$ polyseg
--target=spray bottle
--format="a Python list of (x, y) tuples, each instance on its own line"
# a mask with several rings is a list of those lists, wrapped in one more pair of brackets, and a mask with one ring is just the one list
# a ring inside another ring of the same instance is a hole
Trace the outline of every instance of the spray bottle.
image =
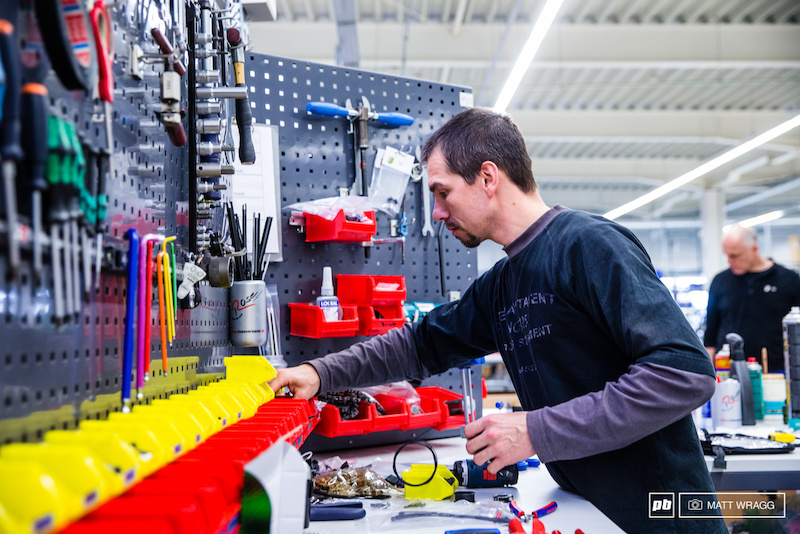
[(726, 335), (726, 340), (729, 344), (731, 349), (731, 368), (730, 372), (731, 378), (739, 382), (741, 390), (741, 417), (742, 425), (755, 425), (755, 415), (753, 391), (748, 367), (744, 351), (744, 341), (742, 337), (735, 333), (730, 333)]

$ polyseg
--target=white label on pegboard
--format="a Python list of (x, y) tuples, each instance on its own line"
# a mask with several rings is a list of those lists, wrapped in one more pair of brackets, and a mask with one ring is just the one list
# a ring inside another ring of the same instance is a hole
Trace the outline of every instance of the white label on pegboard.
[(413, 155), (401, 152), (388, 145), (385, 149), (383, 157), (381, 161), (381, 166), (393, 169), (410, 176), (415, 160)]
[(474, 106), (474, 97), (472, 93), (464, 92), (459, 93), (459, 103), (461, 107), (470, 108)]

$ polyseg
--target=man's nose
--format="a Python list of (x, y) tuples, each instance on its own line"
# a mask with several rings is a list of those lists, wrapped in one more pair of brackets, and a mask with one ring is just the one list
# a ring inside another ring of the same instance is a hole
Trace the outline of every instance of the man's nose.
[(449, 215), (442, 202), (438, 200), (435, 200), (433, 210), (433, 217), (435, 221), (442, 221), (448, 219)]

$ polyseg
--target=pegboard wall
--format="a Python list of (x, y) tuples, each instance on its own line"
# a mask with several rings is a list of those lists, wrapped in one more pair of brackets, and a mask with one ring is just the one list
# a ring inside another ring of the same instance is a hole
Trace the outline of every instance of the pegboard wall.
[[(364, 96), (376, 112), (399, 112), (415, 118), (411, 126), (388, 127), (373, 121), (368, 125), (369, 147), (366, 165), (371, 172), (378, 149), (389, 146), (413, 154), (432, 133), (463, 108), (461, 103), (469, 88), (386, 75), (265, 55), (250, 54), (246, 65), (250, 84), (250, 102), (255, 122), (279, 126), (281, 204), (284, 208), (294, 203), (339, 195), (339, 189), (352, 187), (355, 167), (352, 135), (346, 118), (319, 117), (306, 112), (307, 102), (323, 101), (345, 106), (349, 99), (351, 107), (359, 105)], [(342, 349), (366, 338), (341, 338), (313, 339), (291, 336), (288, 302), (313, 302), (320, 293), (323, 267), (330, 266), (334, 274), (405, 275), (408, 301), (446, 302), (450, 291), (463, 292), (477, 275), (477, 252), (465, 247), (447, 232), (442, 233), (446, 296), (441, 295), (437, 236), (421, 236), (424, 218), (422, 194), (427, 191), (427, 184), (409, 182), (404, 203), (409, 225), (404, 262), (400, 243), (373, 246), (367, 259), (363, 247), (357, 244), (307, 243), (298, 228), (288, 224), (290, 210), (282, 211), (283, 262), (270, 265), (266, 283), (276, 284), (281, 302), (281, 342), (285, 359), (291, 366)], [(385, 213), (377, 212), (378, 237), (389, 237), (391, 217)], [(445, 380), (449, 386), (459, 389), (461, 383), (452, 376)]]
[[(143, 36), (158, 15), (155, 2), (145, 10), (138, 2), (130, 12), (121, 4), (108, 10), (116, 52), (113, 64), (115, 84), (112, 123), (114, 144), (111, 157), (114, 173), (105, 181), (108, 200), (102, 272), (98, 285), (84, 276), (82, 254), (75, 273), (81, 293), (77, 312), (55, 320), (53, 265), (49, 231), (40, 237), (44, 247), (44, 269), (41, 283), (32, 278), (32, 237), (22, 241), (22, 275), (18, 284), (12, 280), (9, 271), (7, 226), (2, 227), (0, 258), (0, 340), (0, 427), (6, 421), (72, 405), (76, 419), (82, 403), (110, 393), (119, 397), (124, 333), (126, 286), (124, 271), (127, 242), (122, 238), (130, 227), (142, 234), (176, 235), (176, 250), (180, 265), (183, 251), (188, 250), (189, 226), (188, 152), (185, 147), (172, 146), (155, 112), (160, 106), (160, 76), (164, 69), (164, 61), (140, 62), (141, 80), (131, 76), (130, 44), (139, 44), (145, 53), (157, 53), (156, 44)], [(213, 288), (201, 282), (202, 304), (195, 309), (177, 310), (176, 338), (168, 350), (169, 358), (197, 357), (194, 367), (198, 372), (213, 373), (222, 370), (222, 358), (232, 353), (228, 341), (227, 290)], [(49, 92), (49, 114), (74, 124), (83, 145), (100, 150), (106, 148), (103, 109), (95, 94), (66, 90), (53, 71), (45, 67), (41, 80)], [(3, 2), (2, 17), (19, 21), (17, 39), (23, 51), (36, 18), (29, 2), (20, 2), (17, 13), (13, 2)], [(152, 358), (162, 357), (157, 307), (152, 312)], [(75, 240), (81, 252), (88, 245), (95, 251), (95, 238), (90, 235), (88, 241)], [(20, 223), (30, 232), (32, 222), (21, 214)], [(160, 25), (170, 39), (174, 38), (172, 29)], [(185, 108), (187, 89), (184, 76), (182, 94)], [(10, 441), (9, 434), (0, 432), (0, 440)], [(27, 193), (18, 182), (20, 199)], [(32, 81), (25, 76), (34, 76), (23, 71), (23, 81)], [(161, 374), (161, 369), (152, 369), (154, 377)], [(45, 207), (52, 200), (45, 194)], [(62, 252), (62, 265), (69, 256)], [(45, 217), (45, 230), (51, 225)]]

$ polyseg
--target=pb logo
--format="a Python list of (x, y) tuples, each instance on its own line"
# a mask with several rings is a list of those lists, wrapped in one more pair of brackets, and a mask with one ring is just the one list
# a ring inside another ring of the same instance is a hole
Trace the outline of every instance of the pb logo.
[(649, 493), (649, 518), (674, 518), (675, 516), (674, 493)]

